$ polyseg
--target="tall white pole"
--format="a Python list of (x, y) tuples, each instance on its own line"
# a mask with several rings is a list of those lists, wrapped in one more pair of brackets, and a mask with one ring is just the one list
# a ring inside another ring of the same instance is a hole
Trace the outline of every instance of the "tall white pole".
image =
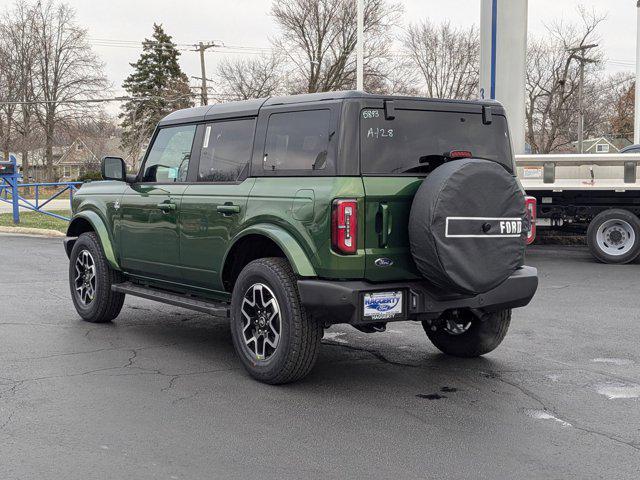
[(635, 110), (634, 133), (634, 144), (640, 144), (640, 0), (638, 0), (637, 7), (637, 34), (636, 57), (636, 71), (635, 94)]
[(364, 90), (364, 38), (363, 40), (364, 32), (364, 0), (357, 0), (357, 33), (356, 56), (356, 84), (357, 82), (356, 88), (361, 91)]
[(494, 99), (502, 103), (505, 109), (510, 128), (514, 154), (524, 154), (526, 149), (526, 140), (525, 133), (526, 123), (525, 92), (528, 10), (528, 0), (481, 0), (481, 10), (480, 95), (483, 99)]

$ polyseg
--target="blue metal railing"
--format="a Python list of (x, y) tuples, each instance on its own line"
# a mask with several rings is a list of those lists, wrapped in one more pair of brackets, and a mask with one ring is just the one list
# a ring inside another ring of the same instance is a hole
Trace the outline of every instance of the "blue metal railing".
[[(19, 171), (15, 155), (10, 155), (9, 161), (0, 161), (0, 201), (7, 203), (12, 204), (13, 221), (15, 225), (20, 223), (20, 208), (31, 210), (56, 218), (63, 220), (70, 221), (70, 218), (47, 211), (42, 209), (53, 200), (59, 197), (67, 191), (69, 191), (69, 205), (71, 210), (75, 190), (76, 192), (83, 182), (57, 182), (35, 183), (19, 183), (22, 177)], [(32, 201), (20, 195), (20, 189), (33, 188), (35, 191), (35, 199)], [(41, 188), (55, 188), (60, 190), (53, 194), (48, 198), (41, 200)]]
[[(0, 177), (1, 182), (0, 185), (0, 201), (14, 205), (13, 218), (15, 224), (19, 224), (19, 209), (23, 208), (41, 213), (56, 218), (63, 220), (70, 221), (70, 218), (42, 209), (53, 200), (59, 197), (69, 190), (69, 207), (72, 208), (73, 196), (74, 194), (82, 184), (82, 182), (61, 182), (29, 183), (27, 184), (15, 183), (7, 178)], [(33, 200), (24, 198), (20, 193), (20, 189), (33, 188), (35, 194)], [(47, 198), (42, 199), (41, 188), (58, 188), (60, 189)], [(16, 203), (18, 208), (14, 208)], [(11, 194), (11, 199), (8, 198)]]

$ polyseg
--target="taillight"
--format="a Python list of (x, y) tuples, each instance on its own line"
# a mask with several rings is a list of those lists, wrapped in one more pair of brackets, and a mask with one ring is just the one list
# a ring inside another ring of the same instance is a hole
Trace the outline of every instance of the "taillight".
[(536, 235), (536, 221), (537, 215), (536, 208), (537, 202), (535, 197), (526, 196), (525, 199), (525, 205), (527, 213), (529, 217), (530, 223), (530, 229), (528, 234), (526, 243), (528, 245), (533, 243), (535, 239)]
[(332, 205), (332, 247), (336, 252), (344, 254), (355, 254), (357, 250), (357, 202), (353, 199), (335, 199)]

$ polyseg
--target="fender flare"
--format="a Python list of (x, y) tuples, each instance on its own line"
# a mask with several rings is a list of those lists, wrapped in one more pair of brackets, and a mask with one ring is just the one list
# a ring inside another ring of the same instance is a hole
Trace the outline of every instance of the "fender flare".
[(79, 219), (83, 219), (89, 222), (96, 234), (97, 234), (103, 249), (105, 256), (111, 267), (117, 270), (121, 270), (117, 260), (110, 235), (105, 223), (101, 216), (92, 210), (85, 210), (75, 214), (67, 230), (67, 237), (70, 237), (70, 233), (75, 222)]
[(288, 232), (283, 228), (270, 224), (255, 224), (239, 232), (233, 239), (230, 246), (225, 255), (222, 265), (226, 265), (229, 254), (237, 243), (243, 238), (249, 235), (260, 235), (268, 238), (278, 245), (285, 255), (295, 273), (302, 277), (317, 277), (317, 274), (307, 255), (302, 248), (297, 240)]

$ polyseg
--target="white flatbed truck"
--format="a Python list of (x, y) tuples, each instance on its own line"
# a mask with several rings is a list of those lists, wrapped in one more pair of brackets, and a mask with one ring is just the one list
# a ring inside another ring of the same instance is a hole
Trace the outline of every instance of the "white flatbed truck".
[(637, 175), (637, 166), (640, 162), (640, 153), (622, 153), (618, 154), (554, 155), (516, 155), (516, 163), (520, 179), (528, 195), (537, 199), (536, 228), (562, 230), (586, 234), (588, 247), (595, 258), (604, 263), (628, 263), (636, 259), (640, 254), (640, 182)]

